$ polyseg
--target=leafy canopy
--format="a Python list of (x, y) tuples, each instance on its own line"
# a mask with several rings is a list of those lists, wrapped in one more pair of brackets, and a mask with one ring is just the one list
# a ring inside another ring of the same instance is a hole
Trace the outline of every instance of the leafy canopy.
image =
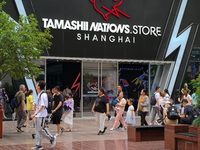
[(193, 87), (193, 89), (196, 89), (195, 92), (197, 99), (197, 105), (195, 105), (195, 106), (200, 108), (200, 76), (199, 74), (198, 78), (191, 80), (191, 83)]
[[(195, 93), (197, 98), (197, 104), (194, 106), (200, 108), (200, 76), (199, 74), (198, 78), (191, 80), (191, 84), (192, 84), (194, 89), (196, 89)], [(193, 121), (192, 125), (195, 126), (200, 127), (200, 116), (199, 116)]]
[(32, 61), (34, 61), (38, 60), (43, 52), (43, 49), (49, 49), (51, 45), (51, 42), (49, 41), (52, 37), (52, 36), (49, 29), (45, 29), (42, 33), (38, 28), (38, 21), (34, 18), (34, 14), (26, 17), (20, 15), (18, 23), (11, 19), (9, 15), (3, 11), (3, 5), (5, 5), (5, 2), (1, 2), (3, 3), (0, 3), (0, 81), (4, 78), (6, 74), (10, 75), (13, 79), (18, 79), (26, 77), (37, 77), (39, 74), (40, 70), (38, 66)]

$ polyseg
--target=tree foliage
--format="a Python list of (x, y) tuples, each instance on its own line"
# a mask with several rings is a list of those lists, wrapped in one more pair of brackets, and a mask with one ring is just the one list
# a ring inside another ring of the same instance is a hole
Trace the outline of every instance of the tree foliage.
[(197, 99), (197, 105), (195, 105), (195, 106), (200, 108), (200, 76), (199, 74), (198, 78), (191, 80), (191, 83), (193, 87), (194, 90), (195, 88), (195, 92)]
[(38, 28), (38, 21), (34, 18), (34, 14), (26, 17), (22, 16), (19, 17), (19, 21), (15, 22), (8, 14), (3, 11), (3, 5), (5, 5), (5, 2), (1, 2), (3, 3), (0, 3), (0, 81), (4, 78), (6, 74), (10, 75), (13, 79), (18, 79), (26, 77), (37, 77), (39, 74), (40, 70), (38, 66), (32, 61), (34, 61), (38, 60), (43, 52), (43, 49), (49, 49), (52, 43), (48, 40), (52, 38), (52, 36), (49, 29), (45, 29), (42, 33)]
[[(197, 104), (194, 106), (200, 108), (200, 76), (199, 74), (198, 78), (192, 80), (191, 83), (192, 84), (194, 89), (196, 89), (195, 93), (197, 98)], [(200, 127), (200, 116), (199, 116), (193, 121), (192, 125), (195, 126)]]

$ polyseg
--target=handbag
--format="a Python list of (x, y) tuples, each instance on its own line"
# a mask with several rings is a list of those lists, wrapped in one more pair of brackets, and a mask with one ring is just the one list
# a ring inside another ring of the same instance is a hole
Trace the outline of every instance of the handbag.
[(142, 111), (139, 111), (138, 114), (138, 116), (142, 116)]

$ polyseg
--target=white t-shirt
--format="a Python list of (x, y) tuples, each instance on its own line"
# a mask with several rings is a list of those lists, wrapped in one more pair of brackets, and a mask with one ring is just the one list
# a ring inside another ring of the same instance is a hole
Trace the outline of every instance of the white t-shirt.
[(189, 105), (191, 105), (191, 103), (192, 99), (190, 95), (189, 94), (186, 96), (184, 95), (183, 99), (187, 99)]
[[(122, 101), (119, 102), (120, 105), (126, 104), (126, 100), (124, 98), (120, 100)], [(124, 111), (124, 107), (119, 106), (115, 107), (119, 110)]]
[(164, 98), (160, 96), (159, 100), (159, 104), (164, 110), (164, 106), (167, 100)]
[(170, 98), (169, 94), (166, 94), (164, 98), (166, 101), (170, 101)]
[[(43, 91), (41, 91), (38, 95), (38, 99), (37, 104), (38, 102), (36, 109), (36, 113), (40, 107), (43, 106), (44, 106), (44, 108), (34, 117), (47, 117), (48, 113), (47, 114), (47, 109), (45, 107), (48, 107), (48, 97), (46, 93), (42, 93)], [(41, 96), (41, 92), (42, 94)]]
[(157, 100), (158, 98), (158, 101), (160, 97), (160, 93), (159, 92), (155, 92), (156, 104), (152, 107), (158, 107)]

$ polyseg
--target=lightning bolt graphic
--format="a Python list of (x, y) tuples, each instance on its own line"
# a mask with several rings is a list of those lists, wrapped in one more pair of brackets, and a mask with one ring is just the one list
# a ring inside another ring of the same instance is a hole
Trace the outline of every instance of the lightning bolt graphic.
[(80, 74), (81, 73), (79, 73), (71, 88), (72, 89), (76, 87), (77, 87), (75, 91), (76, 92), (77, 92), (80, 86), (80, 83), (77, 83), (78, 78), (79, 80)]
[[(104, 6), (101, 7), (103, 8), (109, 12), (108, 14), (106, 14), (106, 18), (108, 18), (108, 16), (109, 14), (112, 14), (117, 17), (120, 18), (119, 13), (123, 14), (124, 16), (126, 16), (127, 18), (130, 18), (131, 17), (126, 14), (114, 6), (113, 6), (113, 10), (112, 11), (107, 8)], [(118, 12), (120, 12), (118, 13)]]
[(180, 46), (179, 51), (175, 65), (170, 82), (168, 87), (169, 93), (172, 93), (176, 78), (177, 78), (178, 72), (180, 68), (181, 63), (185, 49), (188, 41), (189, 35), (191, 31), (191, 26), (187, 28), (178, 35), (178, 33), (183, 17), (187, 4), (188, 0), (182, 0), (181, 5), (179, 9), (178, 15), (176, 21), (173, 32), (171, 36), (171, 37), (165, 58), (166, 58)]

